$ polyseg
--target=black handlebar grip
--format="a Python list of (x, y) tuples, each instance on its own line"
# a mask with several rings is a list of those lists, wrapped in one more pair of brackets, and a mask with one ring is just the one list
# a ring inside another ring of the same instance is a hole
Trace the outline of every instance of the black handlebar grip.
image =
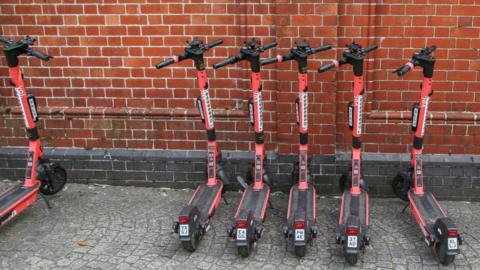
[(160, 63), (155, 66), (158, 69), (160, 69), (174, 63), (176, 61), (172, 58), (170, 58)]
[(219, 45), (223, 43), (223, 40), (221, 39), (217, 40), (216, 40), (210, 43), (205, 45), (205, 49), (207, 49), (207, 50)]
[(372, 45), (368, 47), (364, 50), (364, 53), (368, 53), (378, 48), (378, 45)]
[(273, 58), (269, 58), (261, 60), (260, 62), (262, 66), (265, 65), (269, 64), (276, 63), (278, 62), (278, 58), (276, 57), (271, 57)]
[(427, 46), (427, 54), (430, 54), (435, 51), (437, 47), (434, 45), (429, 48)]
[(333, 62), (326, 64), (322, 66), (318, 69), (318, 72), (321, 73), (329, 70), (330, 69), (335, 67), (335, 63)]
[(263, 51), (273, 48), (277, 46), (277, 42), (275, 41), (271, 43), (263, 46), (261, 46), (261, 50)]
[(28, 53), (28, 55), (34, 56), (44, 61), (48, 61), (54, 57), (52, 57), (42, 52), (31, 49), (29, 49), (27, 53)]
[(13, 41), (8, 38), (9, 37), (4, 36), (0, 36), (0, 42), (6, 43), (7, 44), (12, 42)]
[(213, 65), (213, 68), (216, 69), (223, 67), (229, 64), (233, 64), (235, 61), (235, 57), (230, 57), (220, 62)]
[(405, 74), (410, 71), (411, 67), (409, 65), (405, 65), (399, 68), (392, 72), (395, 73), (399, 76), (403, 76)]
[(330, 49), (331, 49), (331, 45), (325, 45), (323, 46), (318, 47), (314, 48), (311, 48), (311, 52), (312, 54), (315, 53), (323, 51)]

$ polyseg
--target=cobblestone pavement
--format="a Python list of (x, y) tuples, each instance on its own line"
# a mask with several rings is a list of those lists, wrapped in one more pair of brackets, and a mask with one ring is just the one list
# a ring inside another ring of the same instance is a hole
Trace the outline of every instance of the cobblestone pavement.
[[(0, 232), (0, 269), (291, 269), (334, 269), (353, 268), (346, 264), (341, 250), (334, 242), (334, 231), (340, 202), (339, 198), (319, 198), (317, 202), (319, 236), (308, 249), (307, 254), (302, 260), (294, 257), (291, 245), (287, 247), (281, 232), (281, 226), (288, 199), (285, 194), (272, 194), (274, 209), (268, 211), (264, 237), (259, 241), (253, 254), (248, 258), (239, 258), (233, 241), (226, 236), (226, 226), (230, 222), (241, 193), (232, 192), (225, 194), (231, 205), (221, 204), (213, 220), (213, 227), (202, 240), (200, 248), (193, 254), (181, 249), (177, 235), (172, 233), (171, 225), (182, 206), (192, 191), (148, 188), (102, 186), (69, 184), (65, 190), (49, 199), (54, 207), (49, 211), (41, 200), (4, 227)], [(355, 269), (441, 269), (430, 249), (425, 246), (420, 236), (421, 232), (408, 210), (402, 215), (403, 203), (395, 199), (371, 198), (371, 244)], [(466, 242), (462, 247), (462, 252), (448, 269), (480, 269), (480, 203), (442, 201), (442, 203), (464, 233)], [(6, 184), (0, 184), (3, 189)]]

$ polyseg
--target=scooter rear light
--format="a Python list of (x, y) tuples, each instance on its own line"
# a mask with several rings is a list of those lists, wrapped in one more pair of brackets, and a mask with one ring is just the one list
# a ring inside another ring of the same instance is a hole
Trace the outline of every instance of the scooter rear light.
[(302, 221), (296, 221), (298, 222), (294, 222), (294, 228), (297, 229), (304, 229), (305, 227), (305, 223)]
[(179, 218), (179, 223), (181, 224), (185, 224), (189, 222), (189, 217), (182, 216), (180, 217)]
[(458, 237), (458, 233), (457, 230), (450, 230), (448, 233), (448, 237)]
[(346, 230), (347, 235), (358, 235), (359, 233), (359, 229), (357, 228), (347, 228), (347, 232)]
[(236, 227), (239, 228), (247, 228), (247, 221), (243, 220), (238, 220), (236, 223)]

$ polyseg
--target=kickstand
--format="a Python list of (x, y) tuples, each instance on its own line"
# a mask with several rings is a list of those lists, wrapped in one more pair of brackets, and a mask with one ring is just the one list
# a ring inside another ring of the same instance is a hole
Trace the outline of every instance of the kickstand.
[(49, 202), (45, 195), (39, 192), (40, 197), (43, 199), (48, 209), (51, 209), (52, 207)]
[(222, 195), (222, 198), (226, 205), (229, 205), (229, 203), (226, 198), (226, 197)]
[(407, 203), (404, 207), (402, 211), (400, 212), (403, 213), (404, 213), (409, 205), (409, 203)]
[(268, 204), (270, 209), (275, 209), (273, 206), (273, 205), (270, 200), (269, 198), (268, 200)]

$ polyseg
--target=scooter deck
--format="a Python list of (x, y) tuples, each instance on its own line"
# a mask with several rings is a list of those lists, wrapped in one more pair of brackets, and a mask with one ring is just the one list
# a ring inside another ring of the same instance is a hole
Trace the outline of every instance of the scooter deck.
[(343, 211), (342, 216), (340, 223), (341, 225), (345, 225), (347, 221), (349, 216), (358, 216), (361, 224), (363, 225), (367, 225), (368, 217), (367, 218), (368, 212), (368, 194), (362, 190), (361, 194), (356, 195), (352, 194), (348, 191), (344, 191), (342, 200), (343, 204), (342, 207)]
[[(239, 215), (243, 215), (241, 218), (246, 218), (248, 212), (253, 211), (253, 218), (256, 220), (263, 220), (269, 197), (270, 192), (270, 188), (268, 185), (264, 184), (262, 189), (255, 189), (250, 185), (246, 188), (242, 197), (239, 207), (235, 216), (235, 218), (239, 218)], [(244, 213), (245, 217), (243, 217)]]
[(199, 210), (203, 216), (205, 218), (209, 216), (215, 207), (214, 206), (217, 200), (219, 200), (221, 196), (222, 184), (219, 180), (216, 185), (209, 186), (205, 183), (198, 186), (190, 201), (188, 205), (196, 206)]
[(14, 204), (20, 200), (20, 199), (33, 191), (38, 188), (38, 185), (34, 185), (30, 187), (26, 187), (21, 183), (17, 185), (16, 185), (9, 189), (4, 193), (0, 195), (0, 213), (2, 213), (12, 206)]
[(418, 195), (413, 192), (413, 190), (409, 190), (409, 198), (410, 202), (415, 209), (417, 209), (423, 219), (427, 225), (433, 226), (438, 218), (447, 217), (434, 197), (432, 193), (425, 191), (423, 195)]
[(296, 213), (305, 213), (305, 217), (308, 219), (315, 219), (315, 188), (311, 185), (308, 186), (308, 189), (299, 189), (298, 183), (291, 188), (290, 192), (289, 207), (287, 215), (288, 220), (294, 219)]

